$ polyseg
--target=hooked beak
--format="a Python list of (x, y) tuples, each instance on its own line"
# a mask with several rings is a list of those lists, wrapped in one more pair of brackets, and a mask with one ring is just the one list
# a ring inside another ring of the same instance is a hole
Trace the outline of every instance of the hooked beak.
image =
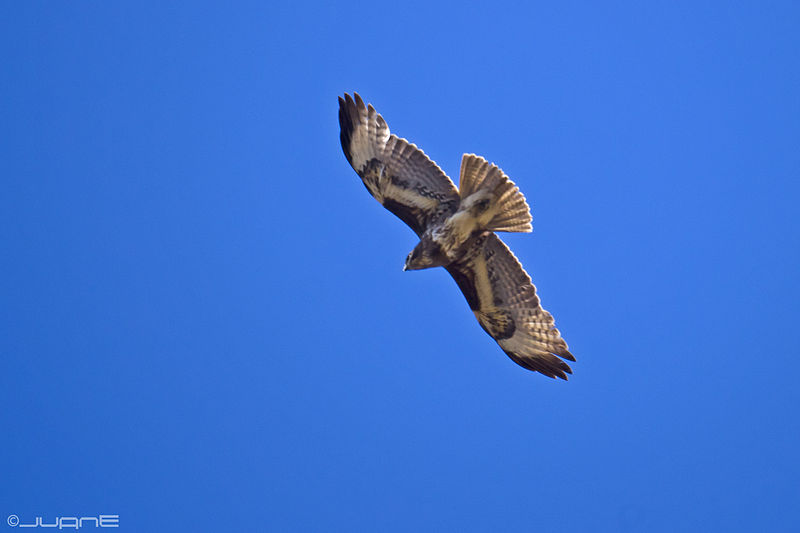
[(404, 272), (408, 270), (407, 264), (404, 264), (403, 269)]

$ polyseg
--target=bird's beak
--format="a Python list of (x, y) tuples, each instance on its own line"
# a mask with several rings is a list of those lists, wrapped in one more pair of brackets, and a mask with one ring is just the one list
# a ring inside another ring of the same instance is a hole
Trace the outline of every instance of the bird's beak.
[(407, 265), (408, 264), (404, 264), (403, 269), (404, 272), (408, 270)]

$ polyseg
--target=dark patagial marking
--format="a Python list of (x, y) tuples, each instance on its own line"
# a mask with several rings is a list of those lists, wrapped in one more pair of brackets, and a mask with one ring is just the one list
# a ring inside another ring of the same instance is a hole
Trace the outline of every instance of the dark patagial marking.
[(493, 303), (495, 307), (502, 307), (505, 301), (500, 297), (498, 289), (496, 290), (502, 281), (500, 273), (491, 267), (491, 259), (495, 256), (495, 251), (487, 248), (484, 252), (484, 256), (487, 264), (487, 274), (490, 285), (493, 290)]
[(504, 303), (503, 299), (499, 296), (499, 292), (497, 288), (502, 280), (498, 272), (491, 268), (487, 264), (487, 276), (489, 280), (490, 286), (492, 287), (493, 299), (493, 305), (496, 307), (501, 307)]
[(471, 310), (476, 311), (480, 310), (480, 306), (475, 279), (475, 271), (474, 262), (482, 250), (485, 242), (490, 232), (482, 231), (482, 232), (474, 234), (460, 247), (461, 257), (456, 263), (445, 267), (454, 279), (465, 297)]
[(471, 269), (466, 272), (457, 265), (447, 265), (446, 269), (454, 279), (465, 297), (471, 310), (475, 311), (479, 310), (479, 304), (477, 290), (474, 283), (469, 275), (467, 275), (467, 272), (471, 273)]
[(436, 200), (438, 204), (434, 211), (428, 212), (420, 208), (397, 201), (389, 195), (382, 194), (384, 206), (414, 230), (420, 236), (426, 227), (441, 221), (458, 209), (459, 198), (450, 198), (447, 194), (431, 190), (423, 184), (419, 183), (413, 186), (408, 180), (402, 179), (388, 172), (385, 164), (377, 158), (372, 158), (366, 162), (358, 173), (368, 191), (374, 195), (370, 187), (380, 191), (381, 180), (388, 179), (393, 186), (406, 190), (410, 190), (422, 197)]
[(418, 235), (422, 233), (422, 215), (419, 209), (413, 208), (395, 201), (390, 198), (384, 198), (383, 206), (399, 218), (416, 232)]

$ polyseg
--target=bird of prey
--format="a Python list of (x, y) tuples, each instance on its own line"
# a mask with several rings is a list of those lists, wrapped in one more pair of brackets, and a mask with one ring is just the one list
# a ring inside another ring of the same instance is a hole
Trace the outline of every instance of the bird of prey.
[(406, 259), (404, 270), (414, 270), (442, 266), (451, 274), (483, 329), (492, 337), (512, 360), (523, 367), (550, 377), (566, 379), (573, 372), (562, 359), (575, 361), (549, 313), (543, 309), (530, 278), (514, 255), (494, 232), (531, 232), (531, 216), (526, 200), (518, 188), (497, 166), (474, 154), (463, 154), (458, 189), (443, 171), (415, 145), (390, 133), (386, 122), (371, 105), (367, 106), (358, 94), (339, 96), (340, 139), (345, 156), (368, 190), (383, 206), (402, 220), (418, 235), (420, 241)]

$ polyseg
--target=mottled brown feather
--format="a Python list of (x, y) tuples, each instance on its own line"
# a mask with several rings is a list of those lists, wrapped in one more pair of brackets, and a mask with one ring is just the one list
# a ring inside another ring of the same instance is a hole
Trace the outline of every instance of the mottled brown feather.
[(420, 235), (432, 224), (455, 212), (458, 206), (460, 198), (458, 191), (449, 177), (415, 145), (390, 133), (387, 124), (371, 105), (367, 106), (357, 93), (353, 98), (347, 94), (339, 99), (339, 119), (341, 128), (340, 139), (345, 156), (373, 196)]
[[(461, 261), (448, 265), (446, 269), (455, 280), (484, 330), (498, 342), (506, 354), (514, 361), (525, 368), (536, 371), (548, 376), (566, 379), (572, 368), (559, 358), (571, 361), (575, 360), (554, 324), (552, 316), (542, 308), (534, 285), (518, 260), (498, 236), (490, 232), (486, 232), (473, 240), (470, 250)], [(512, 321), (513, 327), (508, 325), (507, 320)]]

